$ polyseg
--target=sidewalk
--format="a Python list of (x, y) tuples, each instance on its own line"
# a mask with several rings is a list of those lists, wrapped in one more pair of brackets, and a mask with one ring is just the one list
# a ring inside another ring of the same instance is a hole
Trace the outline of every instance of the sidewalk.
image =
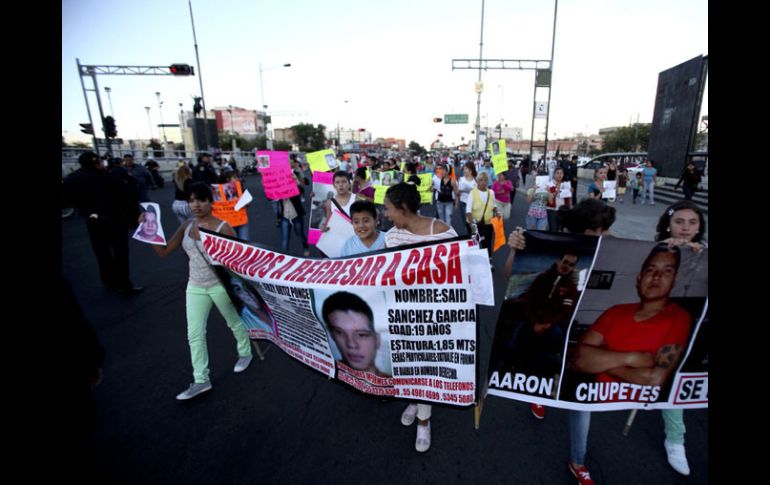
[[(624, 204), (617, 201), (609, 204), (616, 209), (616, 220), (609, 231), (616, 237), (631, 239), (653, 241), (655, 234), (656, 227), (659, 217), (669, 204), (658, 202), (653, 206), (647, 204), (641, 205), (637, 199), (637, 204), (632, 204), (632, 191), (628, 189)], [(591, 179), (579, 178), (578, 183), (577, 195), (578, 201), (586, 197), (587, 187), (591, 183)], [(528, 176), (526, 187), (519, 187), (517, 191), (523, 195), (522, 200), (526, 201), (526, 190), (534, 185), (534, 177)], [(703, 237), (708, 241), (708, 215), (705, 215), (707, 232)]]

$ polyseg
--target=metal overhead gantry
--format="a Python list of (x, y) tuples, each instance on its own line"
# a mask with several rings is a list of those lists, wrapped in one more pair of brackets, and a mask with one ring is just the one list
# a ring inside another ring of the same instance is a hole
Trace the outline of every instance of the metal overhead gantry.
[(484, 0), (482, 0), (481, 31), (479, 59), (452, 59), (452, 70), (459, 69), (473, 69), (478, 70), (478, 79), (475, 89), (477, 93), (477, 111), (475, 131), (476, 139), (475, 151), (479, 152), (480, 120), (480, 109), (481, 93), (483, 89), (483, 84), (481, 80), (481, 71), (491, 69), (508, 70), (512, 69), (525, 70), (536, 70), (536, 75), (534, 93), (532, 126), (530, 140), (530, 160), (532, 156), (534, 137), (534, 122), (538, 105), (536, 98), (538, 87), (548, 88), (548, 101), (545, 105), (546, 110), (545, 114), (546, 124), (545, 134), (544, 159), (547, 155), (548, 133), (548, 126), (550, 111), (549, 107), (551, 94), (551, 79), (555, 41), (556, 15), (559, 0), (555, 0), (554, 20), (551, 55), (551, 60), (525, 60), (503, 59), (483, 59)]
[[(76, 59), (79, 75), (88, 113), (89, 123), (93, 126), (87, 95), (87, 91), (93, 91), (96, 95), (97, 104), (102, 123), (102, 130), (105, 135), (107, 152), (111, 152), (110, 139), (106, 128), (104, 115), (97, 82), (97, 75), (171, 75), (175, 76), (184, 75), (194, 75), (194, 71), (193, 67), (186, 64), (175, 64), (164, 66), (126, 66), (82, 65), (78, 59)], [(92, 79), (93, 89), (87, 89), (83, 80), (84, 76)], [(94, 148), (97, 154), (99, 154), (97, 138), (94, 130), (92, 130)]]

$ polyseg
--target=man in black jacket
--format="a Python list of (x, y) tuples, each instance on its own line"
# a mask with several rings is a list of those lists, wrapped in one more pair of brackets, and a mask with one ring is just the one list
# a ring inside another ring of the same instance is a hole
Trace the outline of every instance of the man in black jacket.
[(138, 192), (132, 178), (125, 170), (106, 172), (95, 153), (87, 152), (78, 157), (81, 168), (68, 176), (63, 183), (63, 207), (75, 207), (84, 219), (99, 267), (100, 277), (107, 290), (119, 291), (128, 294), (136, 294), (144, 289), (134, 286), (129, 277), (128, 249), (129, 229), (136, 224), (141, 207), (138, 201)]
[(193, 171), (193, 182), (203, 182), (209, 185), (218, 183), (218, 177), (214, 169), (211, 164), (211, 155), (207, 153), (202, 153), (198, 158), (198, 162)]

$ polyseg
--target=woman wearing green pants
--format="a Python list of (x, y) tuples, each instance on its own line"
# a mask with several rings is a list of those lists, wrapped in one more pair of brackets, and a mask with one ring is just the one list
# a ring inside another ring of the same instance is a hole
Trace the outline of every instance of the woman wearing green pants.
[(175, 397), (179, 400), (188, 400), (212, 388), (209, 378), (208, 357), (206, 337), (206, 324), (212, 304), (216, 305), (232, 331), (237, 343), (237, 351), (239, 356), (233, 371), (237, 373), (244, 371), (252, 360), (250, 342), (242, 321), (236, 309), (209, 264), (204, 252), (198, 228), (202, 228), (231, 236), (236, 236), (234, 229), (227, 223), (211, 215), (213, 196), (210, 187), (203, 182), (191, 184), (188, 201), (194, 218), (181, 225), (166, 246), (152, 245), (158, 256), (164, 257), (172, 253), (181, 245), (189, 258), (189, 277), (186, 292), (186, 307), (188, 330), (188, 338), (193, 369), (194, 382), (184, 391)]

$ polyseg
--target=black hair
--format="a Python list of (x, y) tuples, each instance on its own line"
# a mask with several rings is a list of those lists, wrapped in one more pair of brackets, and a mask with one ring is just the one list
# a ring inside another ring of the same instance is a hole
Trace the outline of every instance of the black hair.
[(560, 225), (572, 233), (584, 234), (588, 230), (607, 230), (614, 222), (616, 217), (615, 208), (607, 205), (603, 202), (595, 199), (586, 198), (573, 207), (568, 209), (564, 205), (557, 211), (557, 217)]
[(334, 171), (333, 180), (338, 178), (339, 177), (344, 177), (348, 182), (350, 181), (348, 173), (345, 171), (339, 170), (335, 172)]
[(399, 183), (391, 186), (387, 189), (385, 196), (395, 207), (403, 210), (407, 210), (413, 213), (417, 213), (420, 203), (420, 198), (416, 185), (404, 182)]
[(407, 162), (405, 165), (405, 170), (410, 173), (412, 174), (416, 174), (417, 170), (417, 164), (413, 162)]
[(146, 212), (148, 212), (156, 215), (157, 218), (157, 212), (154, 206), (152, 205), (148, 205)]
[(205, 157), (209, 157), (210, 159), (211, 155), (208, 153), (201, 153), (197, 158), (198, 164), (203, 163), (203, 158)]
[(360, 213), (364, 212), (369, 213), (376, 221), (377, 215), (377, 210), (375, 205), (373, 202), (366, 200), (356, 200), (351, 206), (349, 211), (351, 217), (356, 213)]
[(466, 162), (463, 167), (468, 167), (472, 174), (474, 179), (477, 177), (477, 173), (475, 165), (473, 162)]
[(669, 253), (674, 255), (676, 260), (675, 267), (676, 271), (678, 272), (681, 260), (681, 252), (678, 246), (670, 246), (666, 243), (659, 243), (654, 246), (645, 260), (642, 265), (641, 269), (642, 273), (646, 267), (650, 264), (650, 262), (655, 255), (659, 253)]
[(354, 311), (365, 315), (369, 321), (370, 328), (374, 331), (373, 324), (374, 319), (372, 311), (368, 304), (358, 295), (344, 291), (340, 291), (329, 296), (324, 302), (322, 308), (322, 317), (324, 321), (329, 327), (328, 318), (330, 314), (336, 311), (344, 311), (342, 312)]
[(688, 209), (692, 210), (698, 215), (699, 221), (699, 226), (698, 233), (692, 238), (692, 242), (700, 242), (706, 230), (706, 224), (704, 215), (701, 208), (691, 201), (687, 200), (681, 200), (669, 206), (660, 217), (656, 229), (655, 241), (667, 240), (670, 236), (670, 229), (671, 217), (678, 211)]
[(364, 180), (366, 180), (367, 176), (366, 175), (366, 168), (362, 166), (361, 166), (356, 169), (355, 175), (359, 177)]
[(190, 185), (189, 190), (189, 194), (188, 198), (193, 197), (200, 201), (206, 201), (213, 202), (213, 193), (211, 187), (207, 184), (203, 182), (195, 182)]
[(97, 167), (99, 162), (97, 154), (91, 151), (82, 153), (79, 157), (78, 161), (81, 167), (86, 168), (92, 168)]

